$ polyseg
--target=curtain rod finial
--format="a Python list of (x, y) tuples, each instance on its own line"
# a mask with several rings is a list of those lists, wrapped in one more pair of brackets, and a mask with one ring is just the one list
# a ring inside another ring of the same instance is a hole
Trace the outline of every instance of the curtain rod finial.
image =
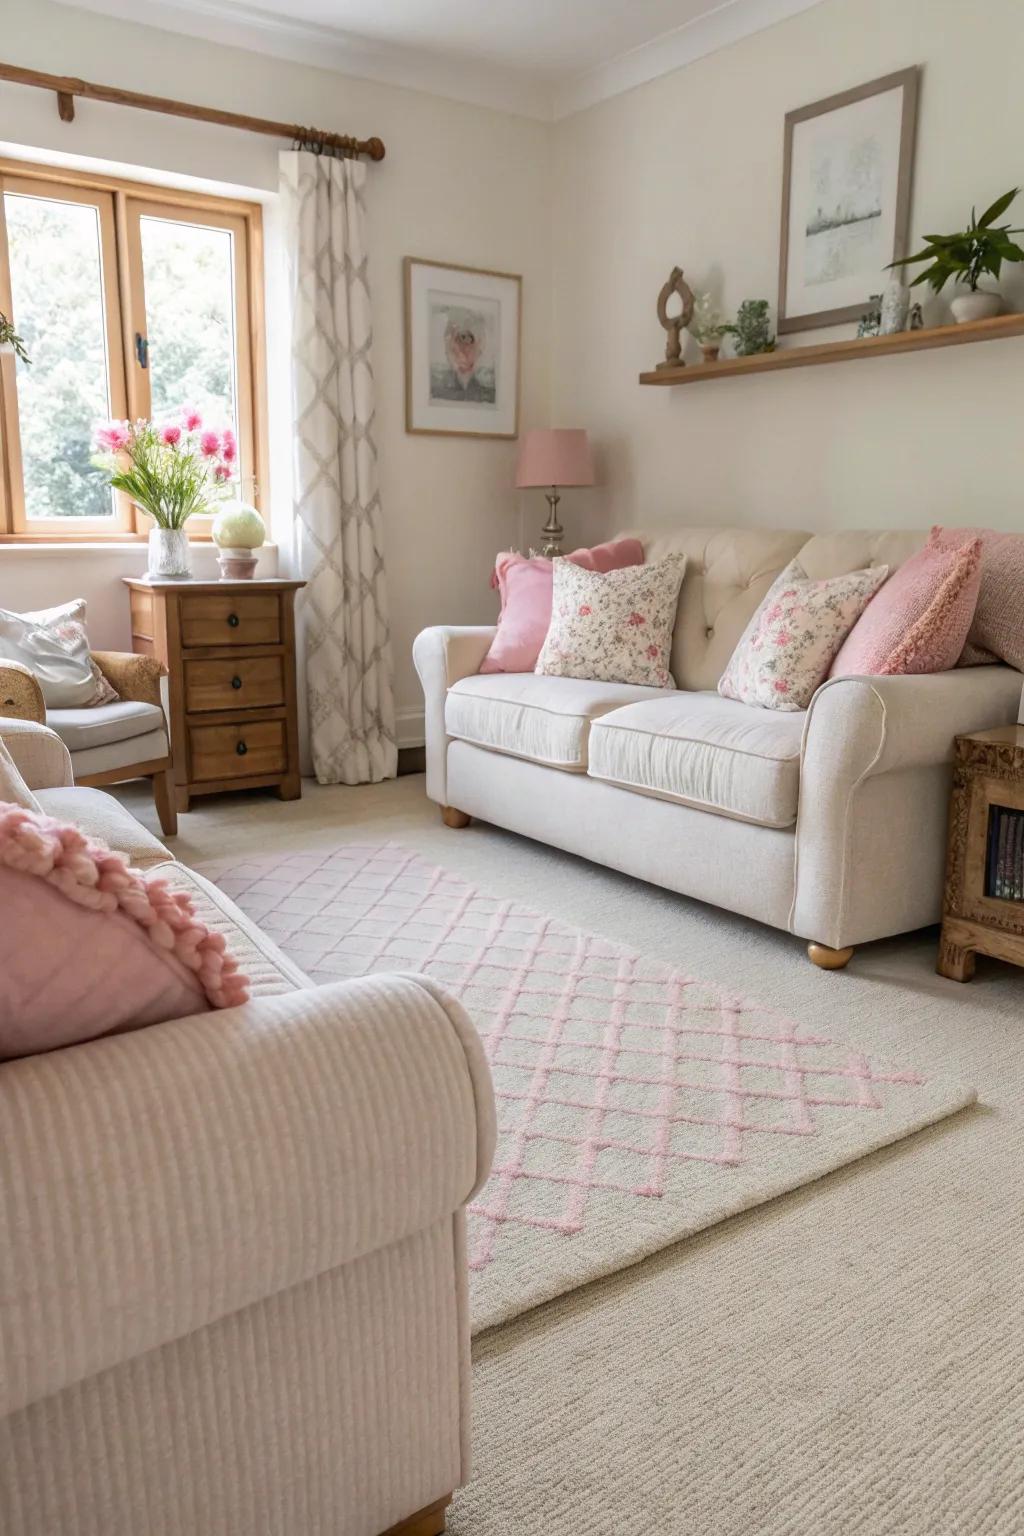
[(382, 140), (377, 137), (371, 137), (366, 143), (366, 152), (370, 159), (376, 162), (382, 161), (385, 157), (385, 146)]

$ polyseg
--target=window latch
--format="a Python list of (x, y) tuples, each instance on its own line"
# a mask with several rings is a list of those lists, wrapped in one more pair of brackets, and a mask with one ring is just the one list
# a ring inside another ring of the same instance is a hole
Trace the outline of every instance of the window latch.
[(135, 337), (135, 351), (137, 360), (140, 367), (144, 370), (148, 368), (149, 343), (147, 338), (137, 331)]

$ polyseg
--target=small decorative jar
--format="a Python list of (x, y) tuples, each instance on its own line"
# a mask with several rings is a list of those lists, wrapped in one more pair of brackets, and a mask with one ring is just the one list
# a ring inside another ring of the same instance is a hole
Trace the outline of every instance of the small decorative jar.
[(889, 335), (904, 331), (907, 327), (910, 304), (910, 289), (895, 275), (888, 284), (882, 298), (880, 324), (880, 334)]
[(192, 574), (190, 545), (185, 530), (159, 527), (152, 527), (148, 536), (148, 563), (147, 576), (153, 580), (190, 578)]

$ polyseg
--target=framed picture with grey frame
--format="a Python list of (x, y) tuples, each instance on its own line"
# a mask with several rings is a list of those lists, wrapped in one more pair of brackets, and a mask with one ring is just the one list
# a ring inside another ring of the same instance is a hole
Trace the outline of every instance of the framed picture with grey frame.
[(510, 438), (518, 435), (521, 308), (521, 276), (405, 257), (405, 336), (406, 430), (411, 433)]
[(785, 124), (778, 319), (778, 332), (784, 333), (829, 326), (859, 318), (871, 295), (884, 289), (886, 265), (907, 253), (916, 116), (920, 70), (914, 66), (787, 113)]

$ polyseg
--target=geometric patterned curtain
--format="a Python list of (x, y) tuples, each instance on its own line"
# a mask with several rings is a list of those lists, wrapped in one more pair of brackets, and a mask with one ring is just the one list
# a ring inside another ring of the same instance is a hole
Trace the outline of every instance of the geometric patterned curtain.
[(374, 384), (371, 359), (372, 332), (365, 243), (364, 187), (367, 167), (360, 162), (299, 150), (280, 154), (280, 181), (291, 300), (291, 358), (294, 526), (297, 573), (307, 581), (298, 601), (300, 641), (304, 651), (311, 756), (315, 776), (320, 783), (369, 783), (395, 776), (397, 769), (392, 662), (374, 438)]

